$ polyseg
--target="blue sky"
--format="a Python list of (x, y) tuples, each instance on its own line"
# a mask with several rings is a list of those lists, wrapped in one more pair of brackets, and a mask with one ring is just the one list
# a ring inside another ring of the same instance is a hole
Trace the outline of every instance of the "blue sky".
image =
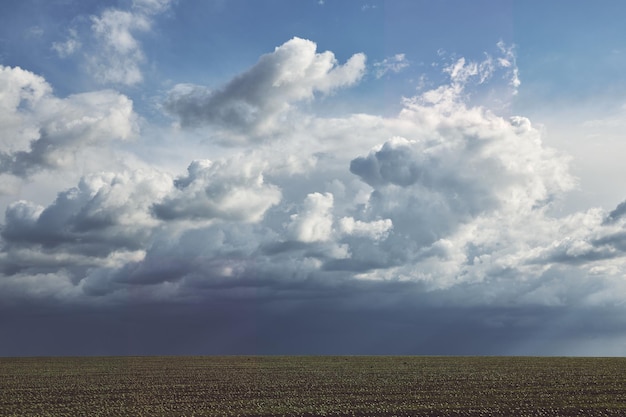
[(626, 351), (623, 295), (626, 290), (626, 193), (619, 180), (624, 177), (626, 93), (623, 3), (618, 1), (356, 1), (31, 0), (0, 3), (0, 269), (0, 331), (0, 355), (181, 354), (442, 354), (623, 355)]

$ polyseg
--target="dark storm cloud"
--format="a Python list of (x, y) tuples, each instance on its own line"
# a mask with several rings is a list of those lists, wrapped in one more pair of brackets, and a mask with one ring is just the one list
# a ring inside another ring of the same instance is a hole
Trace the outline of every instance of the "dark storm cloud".
[[(83, 308), (69, 310), (65, 308), (0, 307), (4, 343), (0, 347), (0, 355), (52, 355), (239, 354), (425, 354), (473, 355), (478, 354), (510, 355), (577, 354), (607, 334), (615, 334), (625, 323), (613, 308), (523, 307), (515, 308), (434, 306), (431, 301), (416, 294), (410, 284), (387, 284), (357, 285), (346, 290), (329, 288), (319, 297), (304, 299), (252, 299), (214, 298), (203, 302), (164, 306), (129, 300), (115, 309)], [(608, 344), (597, 352), (608, 355), (621, 353), (619, 340), (615, 345)], [(384, 302), (372, 294), (391, 294)]]

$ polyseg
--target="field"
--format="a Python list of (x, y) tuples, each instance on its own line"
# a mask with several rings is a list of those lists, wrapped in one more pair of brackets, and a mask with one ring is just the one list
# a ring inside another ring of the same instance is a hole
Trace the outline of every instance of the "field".
[(75, 358), (0, 358), (0, 416), (318, 416), (568, 416), (572, 415), (609, 416), (626, 415), (626, 358), (446, 357), (418, 357), (378, 356), (374, 357), (282, 356), (236, 357), (97, 357)]

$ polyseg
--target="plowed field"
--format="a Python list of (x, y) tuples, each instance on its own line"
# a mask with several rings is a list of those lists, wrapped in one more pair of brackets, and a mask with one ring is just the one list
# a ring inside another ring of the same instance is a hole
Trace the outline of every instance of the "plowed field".
[(98, 357), (76, 358), (0, 358), (0, 416), (376, 416), (622, 416), (626, 415), (626, 358), (458, 357), (375, 357), (283, 356), (237, 357)]

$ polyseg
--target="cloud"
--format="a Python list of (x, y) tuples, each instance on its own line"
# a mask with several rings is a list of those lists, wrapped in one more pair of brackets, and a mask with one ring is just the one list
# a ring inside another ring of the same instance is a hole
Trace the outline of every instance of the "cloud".
[(252, 68), (234, 78), (224, 86), (216, 90), (212, 91), (204, 87), (191, 85), (178, 85), (171, 92), (165, 106), (168, 111), (179, 118), (182, 126), (186, 127), (197, 126), (205, 124), (212, 125), (232, 133), (259, 135), (270, 133), (281, 124), (283, 115), (291, 109), (293, 103), (312, 99), (316, 92), (327, 94), (338, 88), (349, 86), (359, 81), (365, 72), (365, 55), (356, 53), (343, 65), (338, 65), (333, 52), (316, 53), (316, 43), (300, 38), (293, 38), (277, 48), (271, 53), (262, 56)]
[(390, 219), (377, 220), (370, 222), (366, 222), (355, 219), (351, 217), (342, 217), (340, 220), (340, 228), (342, 232), (349, 235), (364, 236), (376, 240), (385, 239), (389, 234), (394, 225)]
[[(450, 104), (456, 103), (466, 92), (466, 88), (484, 85), (491, 80), (494, 74), (503, 72), (502, 78), (508, 81), (509, 92), (513, 95), (517, 95), (517, 90), (521, 83), (516, 63), (515, 46), (509, 46), (499, 41), (498, 46), (499, 56), (494, 57), (487, 53), (482, 61), (467, 60), (465, 57), (461, 57), (443, 66), (442, 71), (449, 76), (450, 82), (422, 94), (421, 99), (425, 102), (433, 103), (446, 101)], [(439, 51), (439, 56), (445, 56), (445, 52)], [(502, 95), (503, 91), (498, 92)]]
[(163, 173), (138, 171), (130, 173), (108, 173), (92, 174), (81, 179), (78, 186), (59, 193), (52, 205), (44, 207), (25, 201), (14, 202), (6, 209), (5, 224), (0, 234), (9, 248), (38, 248), (44, 253), (58, 254), (65, 253), (102, 257), (121, 250), (138, 250), (144, 246), (158, 221), (152, 217), (150, 210), (153, 203), (167, 195), (171, 187), (171, 178)]
[(621, 216), (626, 203), (622, 202), (613, 210), (607, 214), (603, 209), (591, 209), (585, 212), (575, 213), (561, 220), (560, 233), (550, 244), (539, 249), (529, 261), (535, 263), (552, 263), (577, 266), (580, 270), (587, 270), (589, 274), (595, 275), (601, 273), (622, 274), (626, 267), (622, 262), (626, 256), (626, 220)]
[(507, 76), (510, 78), (509, 85), (514, 89), (514, 94), (517, 94), (517, 90), (521, 84), (521, 81), (519, 77), (519, 70), (516, 62), (515, 47), (507, 45), (504, 42), (500, 41), (497, 45), (503, 56), (498, 58), (498, 62), (499, 66), (508, 70)]
[(302, 210), (297, 214), (292, 215), (289, 229), (292, 233), (295, 239), (304, 242), (308, 242), (325, 241), (330, 240), (332, 234), (333, 218), (332, 214), (333, 202), (333, 195), (329, 193), (322, 194), (318, 193), (310, 193), (306, 198), (303, 204)]
[(143, 77), (140, 66), (146, 59), (139, 43), (133, 35), (134, 31), (145, 32), (150, 29), (150, 21), (142, 14), (137, 15), (130, 12), (113, 9), (107, 9), (99, 16), (92, 16), (92, 31), (101, 44), (103, 50), (97, 54), (91, 55), (89, 59), (90, 66), (98, 80), (104, 83), (118, 83), (128, 85), (138, 84), (143, 81)]
[(381, 78), (385, 75), (390, 72), (397, 73), (403, 70), (409, 66), (409, 63), (406, 58), (405, 54), (397, 54), (393, 56), (386, 58), (382, 61), (373, 63), (375, 70), (375, 75), (377, 79)]
[(626, 201), (620, 203), (615, 209), (611, 211), (605, 219), (603, 223), (606, 224), (614, 223), (619, 220), (623, 218), (626, 213)]
[(18, 67), (10, 67), (0, 66), (0, 90), (3, 94), (0, 98), (0, 107), (2, 111), (0, 115), (0, 128), (2, 132), (0, 138), (2, 151), (7, 152), (24, 149), (37, 134), (37, 128), (30, 125), (29, 115), (42, 99), (50, 96), (52, 89), (48, 83), (41, 77)]
[[(548, 202), (573, 186), (573, 179), (567, 172), (567, 159), (558, 157), (555, 152), (542, 146), (538, 131), (532, 128), (527, 119), (513, 118), (508, 121), (478, 108), (459, 107), (449, 117), (430, 107), (414, 103), (408, 103), (402, 117), (431, 122), (428, 136), (417, 135), (415, 139), (397, 137), (373, 148), (367, 156), (353, 159), (350, 164), (351, 171), (376, 190), (376, 200), (383, 206), (403, 207), (398, 201), (421, 208), (432, 207), (424, 217), (436, 218), (446, 212), (472, 217), (494, 209), (521, 210), (531, 210)], [(445, 223), (454, 224), (453, 219), (448, 218)], [(491, 174), (498, 171), (497, 177)]]
[[(144, 78), (142, 67), (148, 61), (142, 47), (140, 36), (151, 32), (156, 16), (167, 11), (175, 0), (131, 0), (129, 9), (124, 9), (112, 7), (104, 8), (99, 15), (81, 16), (75, 19), (76, 24), (69, 28), (65, 40), (52, 42), (51, 48), (61, 59), (76, 55), (80, 51), (79, 57), (85, 61), (84, 67), (95, 81), (100, 84), (124, 86), (135, 86), (143, 82)], [(84, 27), (80, 22), (89, 22), (88, 27)]]
[(72, 95), (62, 99), (53, 95), (51, 87), (43, 78), (20, 68), (0, 67), (0, 105), (4, 110), (0, 120), (0, 125), (4, 138), (11, 138), (0, 143), (0, 172), (21, 177), (27, 177), (38, 171), (45, 169), (59, 169), (71, 167), (75, 160), (77, 153), (83, 148), (116, 140), (128, 139), (136, 134), (137, 122), (131, 101), (125, 96), (111, 90), (97, 91)]
[(137, 10), (142, 13), (146, 15), (152, 15), (162, 13), (168, 9), (175, 0), (133, 0), (132, 5), (133, 9)]
[(40, 38), (42, 37), (44, 33), (44, 29), (38, 26), (31, 26), (26, 32), (26, 37), (31, 38)]
[(254, 161), (247, 161), (240, 157), (232, 159), (213, 162), (209, 160), (200, 160), (192, 162), (188, 168), (188, 175), (175, 180), (176, 189), (162, 201), (153, 207), (154, 212), (157, 217), (167, 220), (184, 219), (207, 220), (216, 219), (251, 222), (259, 222), (270, 207), (279, 203), (281, 199), (281, 191), (275, 186), (265, 183), (262, 170), (263, 166), (258, 164)]
[(78, 38), (78, 32), (74, 29), (69, 29), (69, 35), (66, 41), (62, 42), (53, 42), (52, 48), (57, 54), (61, 58), (65, 58), (70, 56), (77, 52), (81, 48), (82, 44)]

